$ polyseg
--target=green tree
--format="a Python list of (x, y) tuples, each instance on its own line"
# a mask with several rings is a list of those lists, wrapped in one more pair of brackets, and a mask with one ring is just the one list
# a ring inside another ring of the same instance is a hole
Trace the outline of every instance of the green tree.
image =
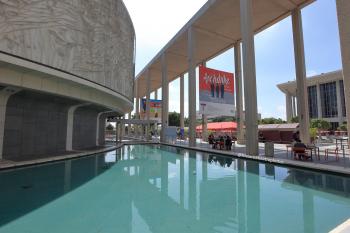
[(311, 122), (310, 127), (313, 128), (317, 128), (319, 130), (328, 130), (331, 128), (331, 124), (328, 121), (320, 119), (315, 119), (311, 120)]
[(106, 130), (111, 131), (113, 131), (114, 130), (114, 126), (113, 125), (109, 123), (106, 127)]
[(347, 131), (347, 123), (345, 122), (337, 128), (339, 129), (337, 130), (343, 131)]
[(284, 121), (280, 118), (275, 118), (271, 117), (269, 118), (265, 118), (261, 119), (260, 123), (263, 124), (282, 124), (286, 122)]
[(299, 118), (297, 115), (295, 118), (294, 116), (291, 120), (291, 123), (299, 123)]
[(228, 117), (223, 116), (219, 117), (216, 117), (211, 119), (210, 121), (213, 122), (229, 122), (236, 121), (236, 118), (234, 117)]
[(173, 112), (169, 114), (169, 126), (173, 126), (180, 127), (180, 113), (174, 112)]

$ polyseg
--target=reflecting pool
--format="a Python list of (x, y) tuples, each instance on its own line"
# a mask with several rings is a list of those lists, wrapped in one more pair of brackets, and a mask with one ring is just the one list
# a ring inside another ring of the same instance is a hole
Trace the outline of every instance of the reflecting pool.
[(273, 165), (180, 149), (175, 147), (138, 145), (126, 146), (119, 150), (88, 157), (10, 171), (0, 172), (0, 233), (7, 233), (137, 233), (175, 233), (240, 232), (244, 233), (265, 232), (272, 233), (319, 232), (327, 232), (350, 218), (350, 178), (343, 177), (299, 169), (282, 167)]

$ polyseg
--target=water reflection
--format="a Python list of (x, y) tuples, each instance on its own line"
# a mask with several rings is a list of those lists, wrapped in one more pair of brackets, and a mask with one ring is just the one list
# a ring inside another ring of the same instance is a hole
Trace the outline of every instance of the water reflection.
[[(326, 232), (350, 217), (349, 182), (347, 178), (302, 170), (286, 168), (226, 157), (162, 146), (128, 146), (115, 152), (33, 168), (0, 173), (0, 184), (4, 191), (0, 193), (0, 232), (19, 232), (20, 227), (35, 227), (35, 233), (45, 232), (36, 227), (44, 222), (51, 223), (55, 220), (55, 213), (65, 213), (70, 208), (69, 214), (60, 215), (62, 224), (52, 229), (51, 233), (64, 231), (73, 228), (80, 232), (140, 232), (140, 226), (150, 232), (244, 232)], [(79, 221), (71, 221), (71, 218), (83, 219), (84, 224)], [(19, 187), (32, 187), (25, 190)]]

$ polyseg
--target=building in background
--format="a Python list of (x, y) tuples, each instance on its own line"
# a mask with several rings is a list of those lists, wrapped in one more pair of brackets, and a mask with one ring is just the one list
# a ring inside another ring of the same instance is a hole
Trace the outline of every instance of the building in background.
[[(342, 71), (333, 71), (335, 72), (325, 73), (311, 77), (307, 79), (307, 92), (309, 107), (309, 113), (310, 119), (323, 119), (329, 121), (331, 124), (333, 130), (337, 129), (342, 124), (346, 122), (346, 111), (344, 91), (343, 76)], [(278, 87), (286, 96), (286, 116), (288, 121), (297, 116), (296, 95), (296, 81), (290, 81), (290, 82), (279, 84)]]
[(133, 24), (126, 8), (121, 0), (87, 1), (77, 1), (63, 0), (59, 1), (33, 0), (0, 1), (0, 81), (0, 159), (13, 159), (43, 155), (55, 155), (66, 151), (87, 149), (95, 147), (104, 143), (105, 118), (110, 115), (115, 116), (122, 116), (133, 109), (135, 41), (135, 34)]

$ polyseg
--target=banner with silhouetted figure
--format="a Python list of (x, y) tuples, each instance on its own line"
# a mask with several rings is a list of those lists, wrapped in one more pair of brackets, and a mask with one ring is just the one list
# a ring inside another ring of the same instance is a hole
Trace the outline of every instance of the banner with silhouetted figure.
[(199, 95), (200, 109), (199, 111), (201, 114), (217, 116), (235, 116), (234, 88), (234, 74), (222, 71), (211, 69), (200, 65), (199, 70)]

